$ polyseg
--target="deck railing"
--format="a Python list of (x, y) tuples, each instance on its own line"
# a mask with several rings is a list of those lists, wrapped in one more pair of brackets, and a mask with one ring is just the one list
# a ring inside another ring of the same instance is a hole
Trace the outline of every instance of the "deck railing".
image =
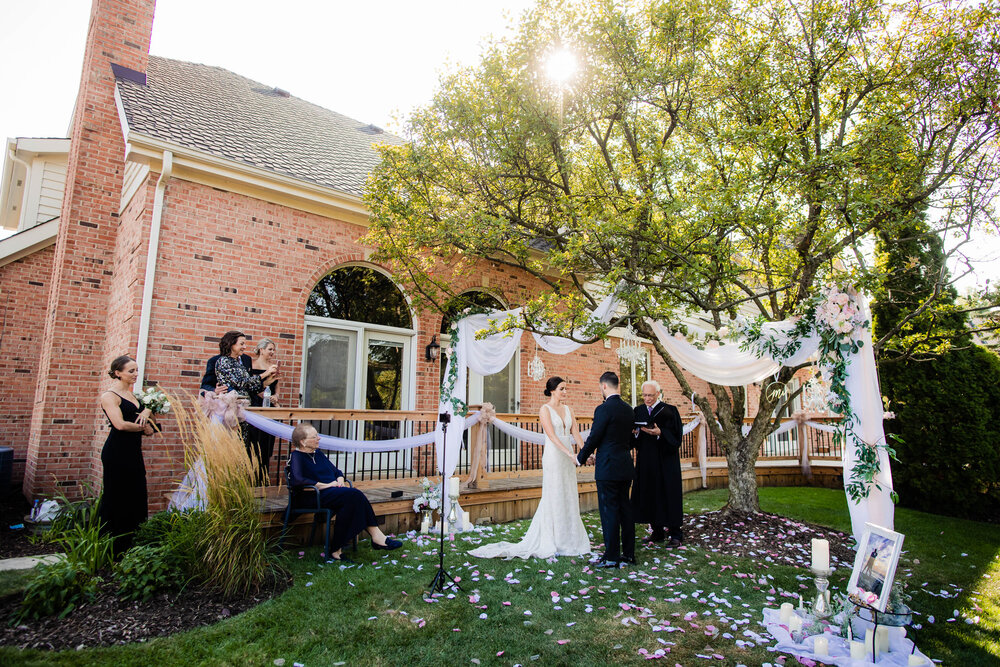
[[(429, 433), (436, 428), (438, 416), (434, 411), (409, 411), (255, 408), (255, 412), (290, 425), (304, 421), (313, 424), (321, 434), (351, 439), (385, 440)], [(432, 444), (407, 450), (377, 453), (328, 452), (333, 463), (355, 481), (388, 480), (434, 476), (436, 469), (436, 453)], [(840, 459), (842, 450), (831, 434), (806, 427), (796, 427), (781, 435), (771, 436), (762, 444), (758, 459), (765, 461), (799, 459), (801, 442), (805, 442), (811, 459)], [(543, 446), (522, 441), (501, 432), (493, 424), (486, 426), (488, 437), (488, 471), (493, 472), (509, 472), (541, 469)], [(538, 433), (542, 430), (538, 416), (533, 414), (501, 413), (496, 418), (524, 429)], [(288, 442), (278, 439), (270, 464), (271, 477), (276, 480), (283, 470), (289, 451)], [(697, 429), (682, 437), (681, 461), (697, 465)], [(460, 476), (469, 474), (469, 440), (476, 426), (465, 433), (457, 471)], [(708, 459), (725, 455), (706, 425), (699, 425), (700, 430), (705, 428)], [(581, 431), (590, 428), (592, 418), (580, 415), (577, 419)], [(835, 422), (840, 420), (815, 419), (822, 422)]]

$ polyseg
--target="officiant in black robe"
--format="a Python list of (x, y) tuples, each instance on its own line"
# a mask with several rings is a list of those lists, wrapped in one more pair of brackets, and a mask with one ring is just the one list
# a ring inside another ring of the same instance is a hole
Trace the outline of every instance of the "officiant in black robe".
[(669, 537), (669, 546), (676, 547), (682, 543), (682, 487), (679, 451), (682, 437), (682, 424), (679, 412), (676, 408), (660, 401), (661, 390), (657, 382), (652, 381), (642, 384), (643, 404), (634, 408), (634, 417), (637, 424), (645, 422), (646, 426), (636, 428), (634, 435), (637, 441), (636, 452), (636, 471), (631, 498), (637, 523), (649, 523), (652, 531), (646, 542), (661, 542)]

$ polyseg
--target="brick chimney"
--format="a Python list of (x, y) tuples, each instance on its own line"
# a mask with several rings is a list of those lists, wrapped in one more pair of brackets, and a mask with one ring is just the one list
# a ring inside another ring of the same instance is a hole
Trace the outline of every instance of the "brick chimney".
[(118, 354), (135, 354), (135, 343), (108, 357), (104, 342), (108, 332), (109, 287), (112, 278), (123, 175), (125, 145), (115, 101), (113, 64), (143, 74), (147, 68), (155, 0), (93, 0), (78, 95), (71, 126), (71, 145), (39, 364), (24, 479), (24, 493), (30, 498), (58, 490), (75, 497), (82, 482), (99, 482), (101, 474), (100, 451), (105, 432), (98, 429), (103, 419), (97, 398), (110, 360)]

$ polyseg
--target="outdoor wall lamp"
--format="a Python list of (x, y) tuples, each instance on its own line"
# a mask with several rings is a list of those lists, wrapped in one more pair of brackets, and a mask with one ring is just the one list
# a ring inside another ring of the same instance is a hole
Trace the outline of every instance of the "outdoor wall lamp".
[(431, 341), (425, 348), (425, 356), (428, 361), (435, 361), (439, 358), (440, 352), (440, 346), (436, 340), (436, 335), (433, 335)]

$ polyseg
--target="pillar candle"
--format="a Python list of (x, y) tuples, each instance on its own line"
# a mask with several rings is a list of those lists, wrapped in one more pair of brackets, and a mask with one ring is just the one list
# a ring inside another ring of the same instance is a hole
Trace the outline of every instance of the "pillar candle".
[(450, 496), (458, 496), (460, 493), (460, 480), (458, 476), (454, 476), (449, 479), (450, 485)]
[(908, 667), (921, 667), (926, 665), (926, 661), (922, 655), (917, 654), (913, 653), (908, 656)]
[(866, 658), (866, 648), (864, 642), (854, 641), (850, 641), (851, 660), (862, 660)]
[(814, 647), (813, 651), (816, 655), (820, 656), (824, 656), (828, 655), (828, 639), (825, 637), (816, 637), (814, 641)]
[(829, 542), (824, 539), (812, 538), (812, 568), (823, 570), (829, 569), (830, 560), (829, 559)]
[(471, 525), (470, 513), (467, 511), (463, 511), (463, 526), (466, 527), (470, 527)]
[(420, 531), (422, 534), (426, 534), (430, 528), (430, 521), (428, 517), (424, 516), (421, 522)]
[(885, 626), (881, 626), (877, 628), (875, 635), (876, 650), (878, 654), (887, 653), (889, 652), (889, 628)]
[(789, 631), (794, 632), (801, 631), (802, 627), (802, 618), (797, 615), (792, 614), (789, 620)]
[(873, 654), (877, 657), (878, 653), (875, 641), (875, 634), (872, 628), (866, 629), (864, 645), (865, 651), (865, 656), (870, 658)]
[(793, 607), (792, 603), (785, 602), (781, 604), (780, 609), (780, 622), (784, 624), (788, 624), (793, 612)]

